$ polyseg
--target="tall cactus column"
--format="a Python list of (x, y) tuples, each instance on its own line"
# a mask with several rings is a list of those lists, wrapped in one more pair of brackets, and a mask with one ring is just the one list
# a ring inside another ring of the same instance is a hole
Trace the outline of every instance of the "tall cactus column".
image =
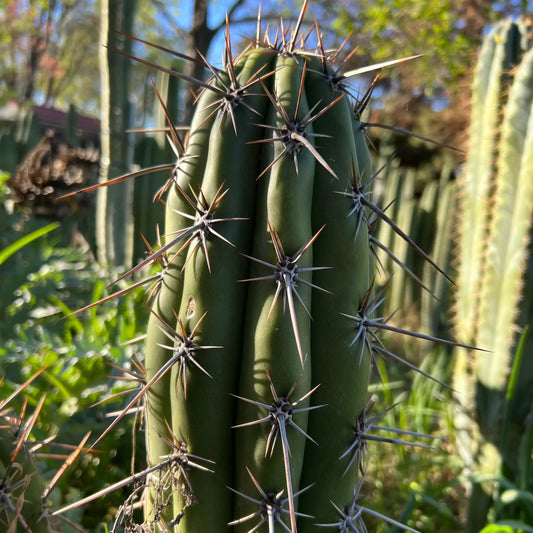
[[(510, 69), (519, 62), (522, 38), (519, 26), (511, 21), (504, 21), (496, 25), (483, 42), (475, 72), (472, 89), (472, 116), (470, 128), (470, 142), (471, 148), (459, 182), (459, 204), (461, 220), (459, 227), (457, 262), (457, 291), (455, 301), (455, 327), (457, 338), (463, 342), (475, 342), (481, 278), (483, 267), (482, 262), (487, 235), (491, 184), (497, 157), (501, 118), (504, 96), (508, 90)], [(478, 439), (470, 437), (468, 428), (472, 429), (467, 413), (472, 410), (475, 400), (471, 376), (472, 367), (469, 363), (469, 355), (466, 351), (458, 350), (453, 384), (461, 393), (462, 408), (457, 416), (461, 452), (467, 464), (471, 463), (476, 452), (471, 448)], [(464, 425), (465, 431), (460, 430)]]
[(346, 77), (339, 74), (321, 45), (312, 50), (298, 49), (303, 39), (298, 35), (306, 3), (293, 33), (281, 32), (275, 40), (258, 38), (238, 57), (232, 58), (228, 34), (224, 69), (211, 68), (212, 78), (202, 88), (184, 152), (180, 154), (166, 200), (166, 225), (163, 246), (151, 256), (164, 264), (150, 319), (146, 344), (147, 442), (150, 473), (144, 523), (155, 530), (163, 523), (179, 532), (219, 531), (231, 526), (237, 531), (306, 531), (320, 525), (364, 529), (358, 491), (367, 466), (367, 434), (372, 425), (367, 416), (367, 395), (371, 364), (376, 355), (401, 359), (385, 349), (377, 335), (385, 320), (373, 316), (381, 298), (373, 294), (370, 230), (374, 217), (381, 217), (399, 236), (407, 237), (371, 200), (372, 165), (356, 103), (345, 87)]
[[(257, 264), (252, 267), (249, 283), (240, 386), (241, 410), (238, 421), (249, 426), (238, 428), (236, 466), (237, 486), (242, 495), (258, 496), (251, 479), (265, 489), (278, 493), (284, 489), (294, 529), (294, 494), (298, 489), (306, 441), (308, 396), (311, 376), (310, 322), (307, 313), (311, 308), (311, 271), (313, 264), (311, 213), (315, 159), (299, 138), (312, 142), (312, 129), (304, 127), (309, 110), (303, 86), (304, 72), (294, 57), (279, 56), (276, 61), (271, 97), (272, 103), (268, 112), (265, 148), (262, 159), (268, 170), (260, 177), (258, 185), (255, 229), (251, 260)], [(238, 498), (237, 515), (242, 516), (257, 510), (257, 506), (243, 498)]]
[[(334, 521), (337, 513), (330, 499), (345, 507), (353, 500), (360, 461), (338, 460), (353, 445), (354, 429), (366, 403), (370, 355), (355, 322), (339, 313), (357, 315), (368, 291), (370, 262), (367, 228), (352, 193), (361, 167), (368, 173), (370, 160), (359, 161), (354, 129), (348, 97), (329, 83), (326, 60), (260, 47), (252, 48), (229, 67), (228, 86), (219, 78), (203, 94), (185, 158), (176, 171), (178, 178), (167, 206), (167, 246), (180, 254), (170, 261), (151, 317), (146, 356), (147, 380), (166, 372), (148, 392), (148, 445), (153, 465), (172, 452), (172, 440), (182, 456), (201, 467), (188, 469), (181, 490), (175, 491), (173, 517), (179, 517), (179, 531), (214, 530), (229, 522), (249, 530), (248, 516), (267, 521), (261, 510), (272, 497), (271, 520), (295, 531), (300, 514), (316, 516), (316, 502), (321, 501), (320, 519)], [(157, 509), (165, 503), (154, 488), (147, 519), (154, 521)], [(318, 480), (333, 491), (327, 498), (318, 486), (300, 495), (301, 488)], [(315, 476), (316, 450), (320, 452), (321, 475)], [(298, 513), (298, 498), (304, 510)]]
[[(364, 142), (362, 129), (353, 128), (353, 122), (345, 119), (352, 114), (348, 98), (337, 101), (338, 93), (320, 82), (318, 73), (314, 73), (308, 76), (307, 94), (311, 105), (331, 106), (328, 112), (315, 120), (315, 127), (324, 136), (318, 142), (337, 179), (322, 165), (316, 170), (312, 216), (315, 230), (324, 225), (324, 230), (313, 246), (313, 253), (316, 264), (335, 267), (315, 272), (312, 279), (318, 286), (327, 288), (329, 292), (317, 291), (313, 294), (312, 361), (312, 384), (319, 387), (313, 395), (313, 404), (321, 407), (310, 413), (309, 434), (322, 436), (316, 445), (308, 445), (306, 449), (302, 485), (314, 487), (300, 496), (302, 512), (316, 516), (316, 521), (326, 523), (331, 520), (332, 502), (342, 508), (348, 503), (357, 483), (358, 467), (363, 466), (363, 457), (349, 464), (359, 450), (353, 446), (357, 436), (357, 420), (364, 412), (367, 399), (370, 357), (362, 336), (358, 334), (355, 323), (338, 312), (357, 314), (370, 286), (370, 265), (367, 225), (360, 223), (362, 206), (357, 207), (353, 196), (353, 180), (363, 180), (366, 173), (371, 174), (371, 159), (358, 154), (355, 137), (360, 136), (359, 142)], [(302, 524), (302, 530), (313, 529), (312, 522)]]
[[(131, 63), (125, 56), (115, 53), (113, 49), (131, 53), (131, 41), (119, 32), (131, 33), (135, 9), (135, 0), (103, 0), (100, 7), (101, 13), (101, 42), (108, 46), (100, 46), (99, 57), (102, 90), (101, 103), (101, 161), (99, 182), (104, 183), (130, 171), (132, 159), (131, 138), (125, 131), (130, 127), (132, 108), (128, 94)], [(131, 266), (133, 259), (133, 215), (132, 211), (133, 193), (133, 181), (118, 184), (111, 188), (101, 187), (98, 192), (96, 218), (96, 236), (98, 261), (105, 265)]]
[[(519, 386), (514, 388), (515, 402), (512, 412), (505, 405), (517, 342), (516, 327), (521, 328), (530, 323), (529, 303), (521, 304), (521, 297), (527, 300), (530, 287), (524, 274), (530, 267), (530, 240), (533, 207), (532, 166), (533, 131), (532, 110), (533, 55), (531, 49), (520, 58), (521, 46), (526, 46), (524, 33), (518, 24), (507, 21), (496, 27), (485, 43), (483, 49), (501, 48), (499, 56), (494, 53), (492, 70), (509, 76), (510, 64), (521, 61), (507, 85), (498, 84), (478, 103), (490, 106), (499, 121), (485, 135), (495, 138), (490, 145), (477, 142), (475, 125), (488, 110), (475, 112), (472, 121), (472, 147), (461, 185), (462, 229), (460, 243), (463, 251), (459, 265), (459, 278), (464, 288), (457, 295), (456, 324), (458, 334), (465, 340), (465, 326), (469, 327), (469, 339), (489, 352), (473, 354), (460, 350), (455, 373), (455, 385), (461, 395), (463, 409), (458, 418), (459, 422), (461, 450), (474, 474), (501, 475), (513, 479), (518, 473), (516, 449), (527, 417), (532, 407), (529, 392), (533, 383), (533, 374), (530, 363), (526, 357), (519, 371)], [(497, 489), (494, 483), (474, 483), (468, 531), (477, 531), (484, 525), (487, 513)], [(483, 178), (487, 184), (481, 203), (474, 207), (469, 200), (478, 181), (477, 162), (490, 159), (491, 163), (484, 166)], [(475, 320), (468, 324), (463, 311), (468, 307), (473, 311)], [(482, 51), (477, 73), (482, 72), (486, 53)], [(478, 250), (477, 264), (471, 258), (466, 250)], [(474, 233), (479, 237), (474, 249), (469, 240)], [(476, 285), (467, 285), (466, 279), (476, 279)], [(473, 208), (479, 220), (473, 221)], [(471, 370), (466, 372), (467, 360)]]
[(470, 128), (470, 150), (463, 174), (460, 200), (463, 219), (460, 228), (459, 263), (457, 285), (456, 312), (459, 319), (456, 326), (458, 339), (464, 342), (472, 342), (475, 335), (476, 313), (476, 296), (478, 292), (482, 257), (489, 212), (485, 207), (490, 198), (491, 178), (496, 162), (497, 146), (500, 130), (502, 102), (508, 85), (510, 70), (520, 61), (522, 36), (517, 24), (509, 20), (495, 26), (490, 35), (484, 40), (476, 67), (472, 90), (472, 118)]

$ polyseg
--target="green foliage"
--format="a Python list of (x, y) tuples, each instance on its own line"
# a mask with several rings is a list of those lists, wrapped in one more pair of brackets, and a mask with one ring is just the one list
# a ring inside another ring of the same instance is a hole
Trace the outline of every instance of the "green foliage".
[[(407, 432), (403, 435), (385, 431), (378, 432), (385, 437), (402, 440), (405, 444), (383, 443), (369, 443), (369, 450), (375, 461), (370, 466), (369, 472), (371, 481), (368, 488), (368, 497), (377, 511), (398, 517), (399, 521), (425, 533), (461, 530), (460, 518), (464, 502), (460, 481), (461, 463), (452, 453), (449, 440), (453, 437), (453, 392), (418, 374), (411, 376), (397, 366), (380, 364), (381, 379), (376, 376), (371, 385), (372, 398), (376, 400), (371, 415), (382, 414), (376, 424), (385, 428), (394, 428)], [(446, 383), (450, 377), (452, 360), (448, 349), (442, 348), (429, 351), (412, 342), (405, 342), (403, 348), (408, 360), (420, 364), (420, 368)], [(377, 520), (367, 523), (370, 531), (401, 531), (398, 527), (384, 529)], [(408, 435), (414, 429), (417, 433), (434, 436), (433, 440)], [(396, 339), (385, 337), (388, 344)], [(390, 472), (401, 472), (397, 478)]]
[[(24, 242), (21, 232), (31, 234), (44, 233), (38, 238), (27, 242), (12, 253), (0, 267), (3, 289), (0, 298), (1, 315), (0, 326), (0, 398), (6, 398), (28, 379), (40, 372), (40, 376), (12, 401), (9, 408), (15, 413), (21, 412), (26, 402), (28, 413), (37, 407), (44, 393), (46, 397), (27, 439), (26, 448), (37, 442), (45, 443), (34, 460), (42, 492), (59, 468), (62, 462), (90, 429), (95, 436), (107, 427), (106, 411), (120, 409), (124, 403), (119, 397), (99, 407), (92, 406), (104, 398), (128, 388), (121, 380), (121, 373), (109, 364), (128, 367), (137, 347), (123, 344), (138, 335), (146, 320), (147, 311), (140, 303), (141, 295), (138, 291), (121, 300), (94, 307), (82, 315), (68, 315), (88, 302), (97, 302), (102, 296), (107, 281), (113, 279), (92, 262), (87, 251), (66, 247), (60, 233), (42, 231), (49, 227), (45, 221), (30, 219), (18, 213), (9, 213), (2, 207), (0, 213), (4, 231), (0, 239), (0, 250), (10, 250), (10, 243)], [(133, 426), (130, 421), (114, 431), (112, 439), (96, 452), (83, 455), (75, 465), (67, 469), (47, 499), (46, 507), (55, 507), (99, 490), (102, 483), (101, 472), (105, 470), (108, 483), (121, 478), (130, 472), (132, 457), (141, 465), (144, 461), (143, 441), (132, 444), (130, 436)], [(85, 509), (72, 511), (67, 516), (72, 520), (94, 532), (104, 520), (110, 520), (126, 496), (117, 493), (106, 500), (99, 500)]]
[(442, 89), (443, 75), (456, 79), (462, 74), (467, 67), (469, 54), (473, 45), (462, 32), (457, 23), (457, 16), (453, 8), (455, 2), (449, 1), (418, 2), (414, 0), (380, 0), (378, 1), (363, 1), (358, 8), (363, 17), (353, 17), (347, 6), (338, 23), (344, 32), (348, 28), (362, 35), (381, 37), (379, 46), (373, 46), (370, 39), (368, 51), (375, 61), (382, 61), (401, 54), (407, 56), (423, 53), (425, 57), (412, 66), (416, 81), (414, 86), (427, 87), (430, 95), (433, 89)]
[(66, 108), (71, 103), (87, 111), (97, 112), (94, 104), (98, 101), (98, 86), (95, 78), (98, 22), (94, 7), (97, 2), (78, 2), (74, 0), (62, 0), (58, 2), (40, 2), (31, 1), (17, 2), (4, 0), (1, 4), (0, 45), (0, 107), (9, 99), (14, 99), (22, 103), (39, 99), (49, 105), (53, 101), (57, 106)]
[(533, 528), (525, 524), (518, 521), (502, 521), (495, 524), (491, 524), (483, 528), (479, 533), (512, 533), (516, 532), (529, 533), (533, 532)]
[[(69, 455), (63, 445), (76, 446), (88, 431), (95, 433), (103, 431), (107, 424), (105, 414), (113, 405), (119, 409), (123, 403), (115, 401), (106, 406), (94, 407), (95, 403), (111, 393), (118, 393), (125, 388), (117, 379), (117, 375), (109, 377), (111, 370), (110, 363), (119, 364), (131, 355), (98, 343), (100, 336), (88, 334), (71, 341), (57, 335), (51, 336), (43, 327), (34, 327), (32, 337), (22, 334), (4, 342), (0, 355), (0, 373), (5, 379), (2, 385), (2, 394), (8, 394), (19, 384), (42, 369), (46, 368), (39, 378), (28, 388), (20, 402), (27, 401), (30, 406), (35, 406), (41, 395), (46, 391), (46, 400), (31, 434), (31, 441), (42, 442), (54, 435), (53, 441), (42, 448), (45, 454), (38, 464), (42, 476), (48, 483), (61, 464), (60, 458)], [(101, 488), (101, 471), (107, 471), (107, 482), (125, 477), (129, 470), (132, 456), (135, 452), (142, 465), (142, 442), (137, 443), (136, 452), (128, 444), (132, 424), (128, 423), (113, 432), (113, 440), (109, 441), (95, 453), (87, 454), (63, 475), (49, 498), (49, 503), (58, 506), (81, 496), (95, 492)], [(115, 494), (106, 502), (98, 501), (79, 512), (74, 512), (67, 516), (92, 530), (103, 521), (110, 520), (126, 496)]]
[(15, 254), (18, 250), (22, 248), (34, 240), (50, 232), (58, 227), (58, 223), (51, 223), (20, 238), (15, 242), (10, 245), (6, 248), (0, 251), (0, 265), (6, 261), (11, 255)]

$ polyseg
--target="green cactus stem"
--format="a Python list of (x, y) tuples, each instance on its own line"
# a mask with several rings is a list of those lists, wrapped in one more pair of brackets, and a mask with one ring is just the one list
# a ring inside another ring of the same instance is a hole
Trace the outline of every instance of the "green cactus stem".
[(317, 27), (318, 47), (306, 48), (306, 34), (299, 34), (307, 6), (305, 1), (294, 29), (281, 28), (274, 40), (258, 35), (241, 54), (233, 58), (228, 28), (223, 69), (207, 66), (212, 74), (207, 83), (161, 68), (201, 87), (191, 128), (183, 144), (169, 121), (178, 159), (165, 190), (165, 226), (161, 241), (130, 273), (157, 262), (163, 266), (153, 298), (145, 346), (146, 382), (110, 427), (114, 426), (137, 401), (144, 397), (148, 467), (137, 479), (146, 478), (145, 517), (143, 526), (152, 531), (164, 528), (183, 533), (206, 531), (308, 531), (319, 525), (363, 529), (362, 514), (377, 514), (362, 506), (359, 495), (369, 458), (366, 443), (376, 417), (368, 417), (368, 390), (371, 368), (377, 357), (396, 360), (430, 378), (426, 373), (387, 349), (379, 337), (382, 330), (452, 345), (456, 343), (395, 328), (379, 315), (384, 293), (375, 290), (372, 254), (378, 243), (370, 234), (377, 219), (386, 224), (407, 247), (439, 272), (439, 268), (370, 196), (376, 179), (361, 117), (370, 98), (371, 88), (360, 102), (349, 94), (348, 78), (403, 61), (395, 60), (343, 74), (333, 63), (342, 50), (326, 53)]
[(166, 254), (167, 262), (150, 319), (146, 348), (148, 448), (151, 469), (171, 453), (183, 457), (183, 469), (170, 474), (167, 492), (152, 484), (145, 519), (154, 528), (159, 514), (182, 532), (219, 529), (223, 523), (245, 532), (266, 525), (271, 532), (279, 528), (294, 532), (337, 520), (338, 511), (355, 505), (354, 496), (366, 469), (359, 427), (364, 418), (371, 363), (377, 355), (403, 361), (380, 343), (376, 332), (382, 329), (436, 341), (441, 339), (406, 332), (371, 317), (381, 302), (381, 295), (372, 296), (370, 227), (374, 218), (382, 219), (412, 251), (435, 267), (435, 263), (368, 197), (374, 178), (371, 160), (359, 114), (362, 103), (354, 105), (343, 86), (345, 78), (332, 68), (325, 51), (297, 50), (298, 31), (273, 42), (265, 37), (213, 75), (210, 82), (204, 83), (185, 152), (180, 155), (167, 201), (165, 244), (154, 256)]
[(508, 88), (510, 70), (518, 63), (522, 50), (520, 45), (522, 38), (518, 25), (509, 20), (495, 26), (488, 38), (484, 39), (473, 80), (472, 95), (472, 118), (470, 130), (470, 149), (465, 168), (461, 178), (460, 198), (462, 222), (460, 227), (464, 228), (459, 239), (459, 263), (457, 283), (458, 288), (455, 311), (460, 320), (456, 320), (456, 336), (462, 342), (470, 343), (474, 341), (477, 309), (476, 295), (478, 294), (484, 245), (488, 220), (488, 211), (486, 207), (490, 195), (491, 179), (496, 161), (497, 148), (501, 119), (501, 104), (503, 96)]
[[(466, 234), (477, 233), (482, 236), (483, 251), (476, 264), (461, 257), (460, 266), (461, 279), (477, 279), (477, 290), (465, 288), (469, 293), (468, 304), (475, 311), (476, 319), (470, 333), (477, 345), (487, 349), (487, 353), (471, 354), (459, 351), (455, 375), (455, 386), (462, 393), (461, 404), (463, 410), (458, 416), (461, 429), (461, 450), (472, 471), (490, 475), (502, 472), (511, 477), (518, 477), (517, 458), (514, 452), (509, 453), (508, 439), (517, 443), (531, 406), (529, 390), (533, 382), (531, 365), (524, 365), (520, 372), (521, 387), (515, 392), (521, 399), (513, 413), (513, 432), (501, 432), (506, 406), (506, 392), (517, 342), (516, 330), (530, 324), (529, 302), (524, 305), (520, 299), (529, 295), (529, 284), (525, 273), (530, 269), (530, 242), (533, 200), (533, 188), (531, 182), (533, 160), (532, 149), (533, 56), (531, 50), (524, 54), (519, 66), (515, 71), (510, 87), (497, 87), (498, 91), (485, 97), (497, 110), (501, 124), (497, 140), (490, 147), (480, 146), (472, 150), (470, 157), (475, 164), (476, 158), (493, 158), (493, 165), (486, 169), (487, 179), (491, 184), (490, 191), (477, 208), (478, 216), (489, 222), (474, 222), (465, 210), (464, 197), (468, 195), (476, 180), (469, 172), (465, 173), (461, 191), (463, 230), (461, 234), (461, 248), (469, 247)], [(484, 525), (492, 497), (497, 493), (497, 483), (474, 484), (469, 517), (468, 531), (476, 531)], [(485, 47), (511, 47), (517, 55), (524, 40), (519, 27), (507, 22), (498, 26), (498, 31), (512, 31), (511, 42), (494, 40), (494, 34), (488, 38)], [(458, 333), (465, 318), (461, 316), (462, 302), (466, 302), (466, 290), (458, 294), (456, 326)], [(506, 55), (506, 62), (519, 56)], [(485, 59), (482, 53), (480, 63)]]
[[(102, 90), (101, 143), (101, 161), (99, 182), (103, 184), (131, 170), (132, 156), (131, 134), (123, 133), (130, 127), (131, 121), (132, 106), (129, 100), (129, 82), (130, 62), (124, 57), (111, 51), (116, 48), (126, 51), (131, 50), (131, 42), (122, 32), (130, 35), (136, 7), (135, 1), (113, 0), (103, 0), (101, 6), (101, 42), (107, 45), (100, 48), (99, 57)], [(125, 181), (111, 188), (103, 187), (98, 190), (96, 214), (96, 232), (97, 258), (102, 265), (131, 266), (133, 259), (133, 220), (132, 216), (133, 190), (133, 182)]]

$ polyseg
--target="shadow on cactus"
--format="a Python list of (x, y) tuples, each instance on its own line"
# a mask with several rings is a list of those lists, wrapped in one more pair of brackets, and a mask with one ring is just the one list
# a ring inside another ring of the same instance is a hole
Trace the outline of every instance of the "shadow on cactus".
[[(366, 440), (404, 441), (368, 435), (371, 430), (395, 430), (376, 426), (367, 409), (369, 377), (377, 356), (398, 361), (431, 377), (386, 348), (380, 337), (381, 330), (456, 346), (453, 342), (392, 327), (379, 313), (383, 295), (373, 287), (376, 240), (370, 233), (377, 217), (437, 271), (443, 272), (372, 199), (373, 173), (363, 116), (379, 74), (360, 99), (350, 80), (412, 58), (399, 59), (343, 73), (342, 50), (325, 51), (317, 23), (303, 32), (306, 1), (293, 28), (281, 23), (274, 37), (262, 31), (259, 17), (257, 34), (243, 52), (233, 57), (228, 26), (222, 70), (205, 63), (212, 76), (205, 82), (132, 58), (199, 86), (195, 115), (184, 142), (169, 117), (169, 137), (178, 158), (170, 177), (157, 198), (165, 194), (166, 213), (164, 234), (157, 243), (151, 243), (149, 256), (124, 276), (159, 263), (161, 272), (150, 278), (151, 313), (147, 330), (142, 385), (95, 445), (140, 403), (144, 415), (148, 455), (148, 468), (84, 500), (54, 512), (55, 516), (130, 483), (135, 486), (131, 500), (125, 503), (112, 530), (141, 528), (150, 531), (168, 528), (183, 532), (220, 531), (231, 526), (235, 531), (314, 531), (318, 525), (341, 531), (366, 531), (364, 515), (373, 515), (407, 531), (416, 531), (362, 505), (360, 493), (368, 462)], [(144, 506), (144, 524), (133, 526), (130, 512), (136, 504)]]

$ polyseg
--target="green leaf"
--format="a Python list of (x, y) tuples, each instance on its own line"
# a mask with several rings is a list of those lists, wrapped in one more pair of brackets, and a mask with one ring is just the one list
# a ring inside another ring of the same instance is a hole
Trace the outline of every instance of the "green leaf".
[(483, 528), (480, 532), (481, 533), (513, 533), (513, 529), (511, 527), (507, 526), (503, 526), (495, 524), (491, 524)]
[(527, 524), (517, 520), (502, 520), (497, 523), (488, 525), (481, 530), (480, 533), (513, 533), (517, 531), (521, 531), (524, 533), (533, 533), (533, 527)]
[(28, 244), (38, 238), (46, 234), (55, 229), (59, 226), (59, 222), (55, 222), (34, 231), (11, 244), (1, 251), (0, 252), (0, 265), (4, 263), (9, 257)]

